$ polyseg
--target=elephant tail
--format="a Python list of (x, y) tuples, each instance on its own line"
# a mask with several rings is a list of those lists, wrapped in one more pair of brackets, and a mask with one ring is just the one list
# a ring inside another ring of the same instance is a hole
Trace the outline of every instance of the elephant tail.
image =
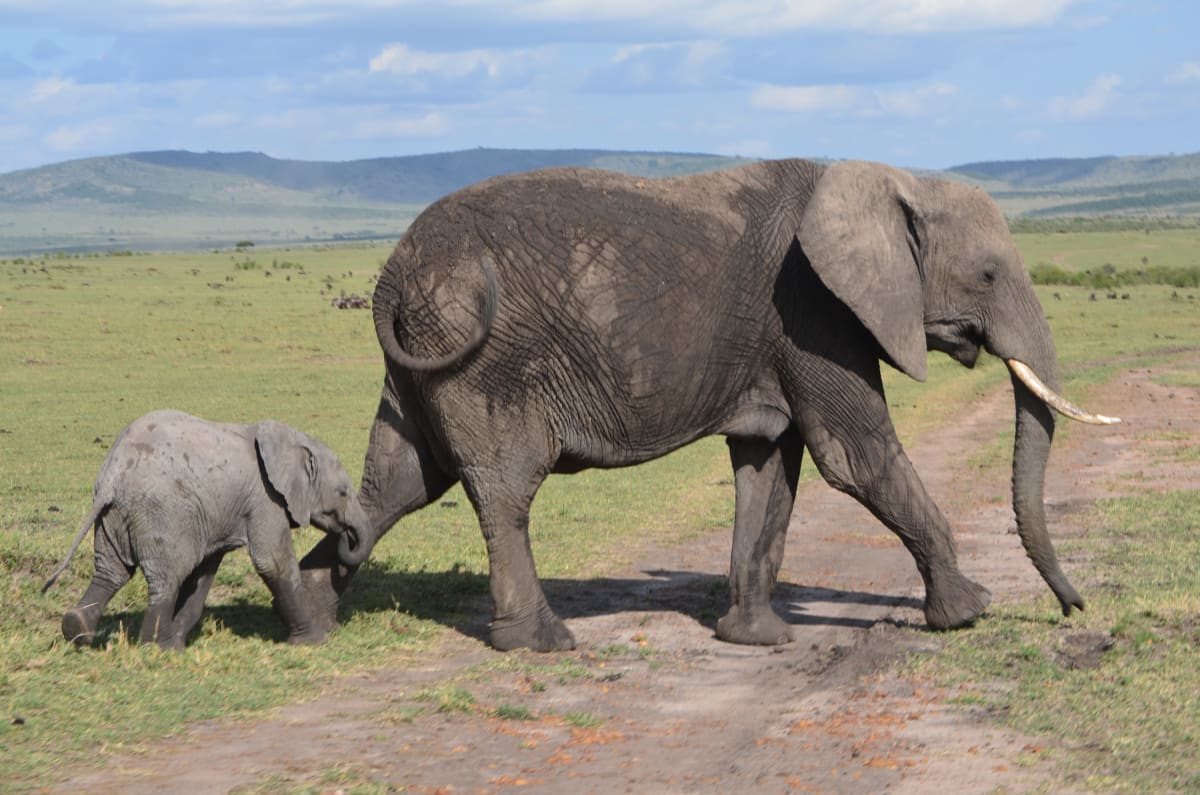
[(379, 341), (387, 359), (399, 367), (412, 371), (431, 372), (447, 369), (458, 363), (479, 347), (490, 333), (498, 302), (498, 291), (493, 264), (485, 258), (479, 261), (484, 280), (484, 288), (478, 299), (478, 322), (466, 343), (450, 353), (432, 358), (422, 358), (409, 353), (402, 348), (395, 332), (396, 315), (400, 297), (397, 292), (381, 290), (385, 283), (381, 282), (377, 288), (373, 309), (374, 321)]
[(96, 523), (104, 512), (111, 504), (111, 498), (97, 495), (92, 505), (91, 510), (83, 522), (66, 556), (42, 587), (42, 593), (46, 593), (55, 583), (69, 565), (74, 555), (87, 533)]

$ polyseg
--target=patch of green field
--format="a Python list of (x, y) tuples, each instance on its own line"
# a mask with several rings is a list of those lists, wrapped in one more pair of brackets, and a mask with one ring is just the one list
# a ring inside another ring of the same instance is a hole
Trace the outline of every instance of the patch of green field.
[(1200, 228), (1136, 230), (1099, 231), (1065, 234), (1049, 233), (1021, 233), (1014, 236), (1030, 268), (1035, 269), (1040, 262), (1055, 265), (1069, 272), (1102, 272), (1106, 266), (1118, 271), (1136, 271), (1157, 267), (1183, 270), (1200, 266)]
[(1087, 611), (1062, 620), (1050, 595), (1030, 604), (999, 608), (973, 629), (948, 636), (943, 651), (915, 662), (915, 672), (956, 690), (960, 701), (984, 706), (1023, 732), (1051, 737), (1048, 759), (1055, 785), (1098, 792), (1188, 792), (1200, 789), (1200, 763), (1194, 751), (1200, 738), (1200, 671), (1195, 664), (1200, 641), (1200, 543), (1200, 491), (1194, 490), (1103, 502), (1087, 521), (1084, 539), (1063, 545), (1066, 554), (1086, 556)]
[(1196, 388), (1200, 388), (1200, 372), (1194, 371), (1178, 371), (1167, 374), (1159, 378), (1159, 382), (1166, 386), (1179, 386)]

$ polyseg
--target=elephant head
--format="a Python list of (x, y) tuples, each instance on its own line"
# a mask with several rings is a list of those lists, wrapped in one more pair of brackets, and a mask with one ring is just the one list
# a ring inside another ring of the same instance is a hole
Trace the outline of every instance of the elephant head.
[(1060, 381), (1053, 338), (1024, 263), (997, 205), (980, 189), (965, 184), (936, 179), (922, 179), (880, 164), (849, 161), (830, 165), (818, 181), (803, 216), (797, 236), (818, 278), (855, 313), (875, 338), (889, 363), (916, 380), (926, 378), (926, 350), (941, 350), (967, 367), (973, 366), (982, 347), (1004, 360), (1010, 369), (1017, 408), (1012, 477), (1013, 505), (1020, 537), (1027, 554), (1059, 600), (1064, 614), (1084, 603), (1061, 570), (1046, 530), (1043, 496), (1044, 474), (1054, 427), (1051, 408), (1080, 421), (1108, 424), (1119, 420), (1083, 412), (1059, 397)]
[(317, 440), (285, 424), (272, 420), (266, 420), (256, 425), (255, 444), (266, 479), (282, 498), (292, 523), (299, 527), (310, 525), (339, 536), (338, 548), (339, 558), (347, 565), (357, 565), (368, 557), (374, 535), (365, 512), (360, 505), (348, 475), (334, 452)]

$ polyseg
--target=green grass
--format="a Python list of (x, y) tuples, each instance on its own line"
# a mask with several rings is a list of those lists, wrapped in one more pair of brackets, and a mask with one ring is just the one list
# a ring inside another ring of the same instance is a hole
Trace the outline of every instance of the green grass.
[(448, 713), (458, 712), (469, 713), (475, 709), (476, 699), (470, 691), (462, 687), (447, 685), (440, 685), (420, 691), (416, 696), (416, 700), (433, 704), (437, 712)]
[(498, 718), (505, 720), (512, 720), (527, 721), (536, 719), (534, 713), (527, 707), (523, 705), (502, 704), (493, 709), (493, 715)]
[(566, 723), (574, 727), (584, 729), (596, 728), (603, 724), (603, 720), (599, 719), (590, 712), (582, 711), (569, 711), (563, 716)]
[[(92, 480), (117, 431), (149, 409), (172, 407), (220, 420), (248, 422), (271, 416), (301, 428), (330, 444), (358, 480), (383, 371), (368, 311), (332, 309), (331, 300), (342, 292), (368, 295), (388, 247), (351, 246), (284, 250), (257, 248), (168, 255), (60, 256), (0, 260), (0, 601), (6, 608), (0, 615), (0, 781), (17, 790), (52, 783), (56, 770), (94, 758), (95, 749), (136, 750), (197, 720), (247, 715), (314, 695), (340, 676), (409, 662), (435, 652), (448, 627), (460, 627), (487, 611), (487, 561), (474, 514), (459, 487), (385, 536), (347, 597), (344, 627), (322, 647), (291, 648), (245, 553), (230, 554), (221, 568), (198, 636), (183, 653), (167, 654), (132, 643), (145, 605), (145, 584), (138, 575), (110, 604), (96, 649), (75, 650), (60, 639), (60, 614), (80, 596), (92, 572), (89, 542), (54, 589), (43, 596), (39, 587), (63, 554), (89, 505)], [(542, 576), (568, 584), (622, 569), (648, 544), (673, 544), (732, 525), (732, 487), (725, 445), (711, 438), (637, 469), (589, 472), (549, 479), (535, 502), (530, 534)], [(1130, 301), (1090, 301), (1087, 288), (1039, 288), (1063, 358), (1068, 396), (1084, 401), (1126, 358), (1195, 344), (1200, 337), (1200, 306), (1171, 297), (1171, 287), (1136, 288)], [(1007, 382), (1005, 367), (987, 356), (970, 372), (941, 355), (931, 355), (929, 381), (921, 385), (888, 371), (888, 400), (903, 440), (911, 440), (945, 421), (945, 416)], [(546, 685), (568, 683), (588, 673), (578, 662), (567, 658), (535, 664), (530, 675)], [(1090, 235), (1049, 236), (1070, 251), (1096, 247)], [(297, 550), (309, 549), (320, 534), (308, 529), (297, 534)], [(496, 664), (533, 666), (512, 654)], [(1164, 241), (1183, 249), (1191, 243), (1183, 236)], [(1045, 241), (1018, 236), (1022, 249)]]
[[(1190, 490), (1103, 502), (1088, 520), (1085, 538), (1068, 545), (1068, 554), (1087, 554), (1088, 610), (1063, 621), (1049, 595), (1034, 603), (1000, 608), (974, 629), (947, 637), (945, 650), (916, 664), (917, 673), (957, 689), (960, 702), (984, 706), (1024, 733), (1048, 736), (1054, 777), (1060, 785), (1102, 792), (1179, 792), (1200, 790), (1200, 761), (1194, 751), (1200, 741), (1200, 669), (1195, 664), (1200, 641), (1200, 517), (1200, 491)], [(1094, 658), (1081, 664), (1078, 653), (1081, 647), (1092, 650)]]
[(1097, 231), (1071, 234), (1037, 233), (1017, 234), (1016, 239), (1029, 267), (1035, 270), (1039, 263), (1053, 264), (1069, 272), (1102, 272), (1106, 265), (1118, 271), (1135, 271), (1156, 268), (1191, 270), (1200, 265), (1200, 228), (1152, 230)]

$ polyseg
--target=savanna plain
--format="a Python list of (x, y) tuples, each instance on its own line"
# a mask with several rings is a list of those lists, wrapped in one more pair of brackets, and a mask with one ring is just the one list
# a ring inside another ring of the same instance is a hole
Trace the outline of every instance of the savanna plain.
[[(809, 683), (779, 731), (751, 739), (739, 765), (670, 774), (669, 754), (713, 747), (687, 738), (728, 728), (677, 716), (678, 743), (607, 757), (638, 734), (631, 713), (665, 689), (696, 686), (722, 653), (764, 665), (788, 659), (786, 651), (721, 649), (710, 630), (723, 610), (733, 491), (724, 443), (709, 438), (644, 467), (550, 478), (535, 503), (530, 535), (548, 594), (582, 640), (578, 651), (548, 655), (492, 653), (481, 640), (488, 607), (485, 551), (471, 507), (458, 487), (387, 534), (346, 595), (340, 629), (321, 647), (288, 647), (266, 590), (243, 552), (226, 557), (197, 635), (180, 654), (135, 643), (147, 593), (139, 575), (112, 601), (93, 647), (77, 649), (60, 637), (59, 620), (91, 577), (90, 539), (53, 590), (40, 592), (90, 506), (92, 480), (116, 432), (148, 410), (169, 407), (224, 421), (282, 420), (327, 442), (357, 482), (384, 371), (367, 310), (335, 307), (369, 295), (389, 247), (241, 248), (182, 254), (51, 255), (0, 261), (0, 791), (129, 791), (215, 757), (221, 737), (276, 736), (280, 749), (292, 742), (286, 716), (308, 704), (335, 714), (344, 706), (363, 745), (383, 748), (372, 756), (315, 749), (305, 764), (270, 764), (271, 741), (242, 752), (266, 755), (225, 778), (209, 770), (208, 792), (601, 791), (605, 777), (631, 791), (900, 791), (940, 763), (983, 772), (946, 791), (1187, 792), (1200, 788), (1200, 400), (1200, 229), (1018, 233), (1058, 345), (1067, 394), (1094, 411), (1131, 414), (1122, 428), (1135, 452), (1124, 469), (1102, 469), (1100, 485), (1066, 497), (1050, 519), (1067, 571), (1088, 600), (1087, 611), (1065, 619), (1017, 546), (1004, 552), (1019, 584), (997, 592), (990, 610), (973, 628), (931, 634), (907, 593), (881, 594), (847, 580), (867, 548), (889, 548), (904, 576), (915, 577), (911, 560), (887, 533), (842, 527), (821, 553), (794, 523), (788, 547), (826, 560), (815, 570), (784, 564), (783, 596), (814, 604), (797, 622), (795, 647), (813, 650), (793, 676)], [(943, 501), (993, 517), (988, 534), (1002, 537), (1011, 521), (1005, 492), (975, 485), (1005, 482), (1012, 434), (1006, 371), (987, 357), (972, 371), (933, 353), (925, 385), (887, 373), (889, 402), (906, 447), (928, 449), (951, 483)], [(1009, 737), (1009, 744), (989, 750), (968, 743), (887, 745), (903, 725), (919, 724), (933, 708), (983, 737)], [(676, 595), (639, 607), (637, 585), (610, 599), (650, 559), (669, 563), (648, 581), (679, 579)], [(851, 635), (811, 640), (818, 592), (850, 605), (834, 624)], [(1061, 426), (1056, 448), (1077, 449), (1109, 430)], [(806, 463), (797, 514), (812, 506), (803, 495), (828, 489)], [(875, 693), (905, 699), (902, 711), (865, 708)], [(416, 758), (436, 734), (440, 768)], [(826, 698), (808, 714), (797, 708), (819, 685)], [(1051, 458), (1051, 469), (1088, 464), (1080, 455)], [(320, 537), (306, 529), (295, 536), (300, 555)], [(884, 604), (884, 613), (855, 614), (855, 602)], [(668, 638), (672, 621), (688, 639)]]

